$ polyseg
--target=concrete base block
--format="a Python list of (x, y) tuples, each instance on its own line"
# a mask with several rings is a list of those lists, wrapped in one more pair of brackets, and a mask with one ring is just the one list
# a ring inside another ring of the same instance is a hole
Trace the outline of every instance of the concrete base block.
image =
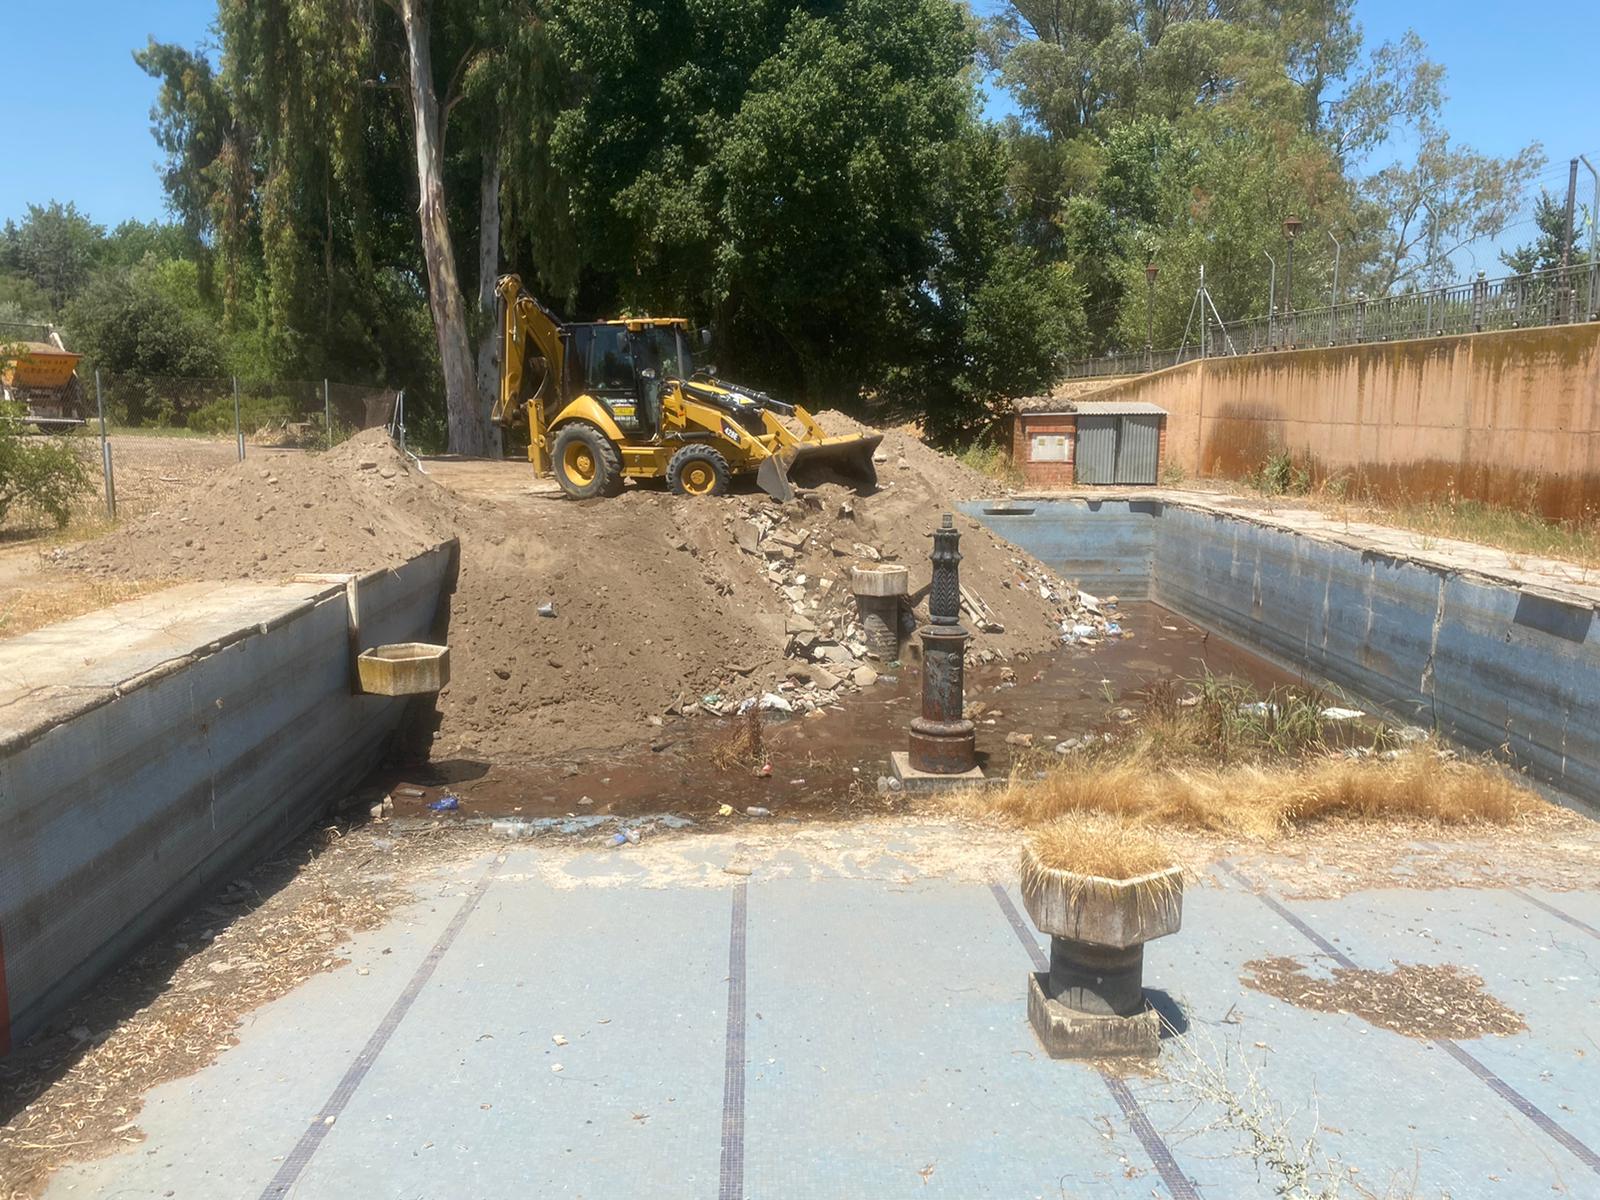
[(1030, 1022), (1047, 1053), (1054, 1059), (1095, 1059), (1125, 1057), (1157, 1058), (1160, 1051), (1160, 1019), (1155, 1010), (1147, 1007), (1142, 1013), (1127, 1017), (1079, 1013), (1047, 995), (1048, 973), (1034, 973), (1029, 978), (1028, 1013)]
[(1002, 781), (988, 779), (980, 766), (959, 774), (938, 774), (921, 771), (912, 766), (908, 751), (893, 751), (891, 755), (890, 765), (893, 776), (900, 781), (906, 791), (926, 791), (980, 785)]

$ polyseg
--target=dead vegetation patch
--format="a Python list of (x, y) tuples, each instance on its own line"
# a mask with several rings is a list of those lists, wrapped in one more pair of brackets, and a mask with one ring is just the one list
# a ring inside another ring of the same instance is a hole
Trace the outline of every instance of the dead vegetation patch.
[(345, 963), (336, 950), (351, 934), (381, 925), (394, 908), (415, 898), (405, 881), (461, 852), (462, 843), (452, 831), (429, 837), (396, 837), (328, 828), (307, 836), (293, 850), (228, 886), (95, 988), (59, 1019), (59, 1032), (41, 1035), (0, 1062), (0, 1199), (25, 1200), (40, 1193), (52, 1172), (64, 1164), (108, 1154), (143, 1139), (136, 1122), (149, 1088), (196, 1072), (232, 1045), (242, 1016), (292, 990), (313, 975)]
[(1549, 806), (1501, 765), (1486, 759), (1459, 759), (1420, 730), (1395, 731), (1373, 722), (1352, 720), (1323, 694), (1309, 689), (1275, 689), (1262, 696), (1243, 683), (1209, 677), (1194, 681), (1162, 679), (1145, 687), (1140, 710), (1115, 733), (1080, 739), (1075, 747), (1020, 763), (1004, 786), (956, 794), (953, 802), (964, 812), (999, 816), (1027, 826), (1042, 826), (1074, 814), (1099, 814), (1135, 826), (1195, 831), (1263, 841), (1327, 821), (1379, 822), (1414, 821), (1438, 826), (1511, 825)]
[(1305, 964), (1291, 957), (1278, 956), (1248, 962), (1241, 980), (1247, 986), (1301, 1008), (1315, 1011), (1351, 1013), (1379, 1027), (1416, 1039), (1470, 1039), (1488, 1035), (1507, 1036), (1527, 1029), (1522, 1016), (1485, 991), (1482, 977), (1453, 965), (1396, 964), (1388, 972), (1336, 966), (1328, 977), (1310, 974)]
[(31, 581), (0, 589), (0, 637), (16, 636), (154, 592), (170, 586), (170, 582), (135, 579), (115, 579), (97, 580), (55, 576), (47, 580)]
[(1165, 870), (1174, 864), (1172, 853), (1161, 841), (1146, 829), (1135, 827), (1100, 814), (1075, 814), (1032, 831), (1026, 843), (1029, 853), (1024, 860), (1044, 870), (1069, 872), (1119, 881), (1131, 879)]
[(757, 711), (752, 710), (734, 719), (725, 734), (716, 742), (710, 753), (711, 762), (718, 770), (725, 771), (733, 769), (759, 767), (765, 760), (765, 750), (761, 717)]
[(1019, 772), (1003, 787), (961, 794), (955, 801), (964, 809), (1003, 816), (1026, 825), (1041, 825), (1075, 813), (1099, 813), (1139, 826), (1181, 828), (1266, 841), (1294, 829), (1337, 818), (1361, 820), (1414, 819), (1442, 825), (1510, 825), (1545, 803), (1497, 764), (1451, 760), (1428, 746), (1406, 751), (1391, 759), (1320, 758), (1296, 763), (1268, 765), (1244, 764), (1221, 768), (1162, 767), (1139, 761), (1103, 762), (1092, 759), (1064, 763), (1035, 778)]

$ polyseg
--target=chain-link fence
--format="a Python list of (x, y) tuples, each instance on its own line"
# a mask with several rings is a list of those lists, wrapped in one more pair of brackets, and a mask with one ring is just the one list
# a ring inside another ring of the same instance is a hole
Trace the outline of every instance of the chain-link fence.
[[(230, 377), (184, 378), (95, 372), (80, 381), (86, 434), (97, 438), (106, 511), (113, 520), (117, 515), (117, 443), (138, 438), (139, 453), (145, 460), (167, 458), (177, 463), (214, 458), (219, 453), (244, 462), (252, 446), (309, 451), (328, 449), (364, 430), (382, 428), (404, 442), (404, 392), (392, 389), (324, 380), (247, 380)], [(151, 438), (181, 439), (191, 447), (182, 453), (175, 442), (170, 456), (153, 455)], [(170, 480), (158, 474), (142, 483), (183, 483), (181, 467)], [(215, 446), (218, 439), (227, 442), (227, 450)]]
[(332, 446), (359, 431), (393, 424), (399, 394), (397, 390), (321, 380), (278, 380), (252, 381), (234, 378), (178, 378), (96, 372), (87, 390), (95, 421), (103, 413), (108, 423), (120, 427), (180, 428), (195, 434), (228, 437), (248, 443), (321, 448)]
[(1600, 320), (1600, 263), (1587, 263), (1488, 280), (1482, 273), (1470, 283), (1372, 299), (1362, 297), (1336, 304), (1220, 323), (1202, 309), (1197, 339), (1173, 350), (1131, 351), (1071, 362), (1065, 369), (1069, 379), (1142, 373), (1201, 358), (1300, 348), (1369, 343), (1594, 321)]

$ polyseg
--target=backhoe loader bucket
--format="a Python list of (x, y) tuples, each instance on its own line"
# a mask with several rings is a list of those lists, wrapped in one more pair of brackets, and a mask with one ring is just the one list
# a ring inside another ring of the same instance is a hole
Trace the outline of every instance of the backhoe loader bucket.
[(873, 457), (883, 435), (851, 435), (798, 444), (783, 448), (762, 462), (757, 472), (757, 484), (765, 492), (781, 502), (792, 500), (795, 487), (832, 478), (860, 487), (875, 485), (877, 477)]

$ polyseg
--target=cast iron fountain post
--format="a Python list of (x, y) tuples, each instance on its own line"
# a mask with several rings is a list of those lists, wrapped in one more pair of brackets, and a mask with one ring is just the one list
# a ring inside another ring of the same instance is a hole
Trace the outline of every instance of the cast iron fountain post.
[(962, 775), (975, 769), (975, 725), (964, 717), (964, 652), (969, 633), (960, 625), (959, 532), (954, 526), (952, 514), (943, 515), (941, 527), (932, 534), (934, 546), (931, 556), (933, 566), (929, 597), (929, 624), (918, 631), (922, 644), (922, 714), (910, 724), (909, 764), (915, 771), (935, 775)]

